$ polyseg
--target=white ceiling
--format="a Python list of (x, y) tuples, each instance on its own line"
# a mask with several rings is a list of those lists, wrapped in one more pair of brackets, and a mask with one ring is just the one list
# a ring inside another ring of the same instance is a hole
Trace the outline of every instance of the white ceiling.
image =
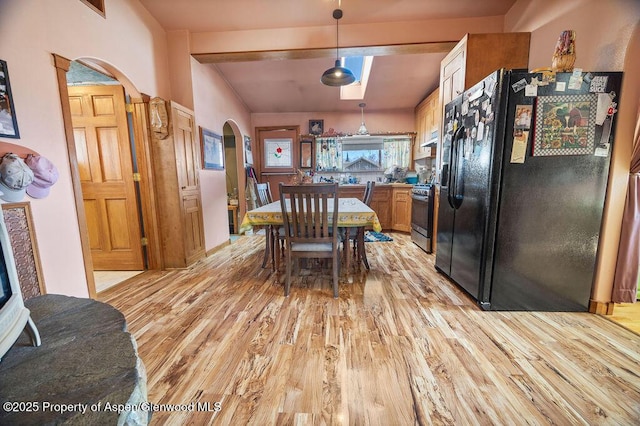
[[(378, 56), (374, 59), (369, 83), (364, 100), (340, 101), (339, 88), (324, 86), (320, 81), (321, 74), (333, 65), (334, 59), (324, 58), (233, 62), (209, 64), (218, 69), (252, 113), (359, 111), (358, 104), (365, 101), (367, 110), (388, 110), (412, 108), (438, 86), (440, 62), (446, 53), (416, 53), (390, 56)], [(516, 0), (340, 0), (231, 0), (140, 0), (166, 30), (188, 30), (192, 32), (224, 31), (331, 25), (335, 23), (331, 12), (340, 5), (345, 14), (339, 25), (438, 19), (449, 19), (504, 15)]]

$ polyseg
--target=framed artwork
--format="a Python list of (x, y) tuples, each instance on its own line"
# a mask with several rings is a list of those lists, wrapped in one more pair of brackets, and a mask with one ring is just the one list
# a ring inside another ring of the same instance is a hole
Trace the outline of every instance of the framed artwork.
[(300, 151), (300, 168), (313, 168), (313, 138), (304, 138), (301, 140)]
[(15, 260), (19, 283), (22, 295), (24, 300), (46, 293), (44, 281), (35, 232), (29, 202), (19, 202), (17, 203), (6, 203), (2, 204), (2, 212), (9, 236)]
[(221, 136), (210, 131), (200, 126), (200, 133), (202, 144), (202, 160), (204, 169), (223, 170), (224, 168), (224, 150)]
[(324, 132), (324, 120), (309, 120), (309, 133), (313, 135), (322, 135)]
[(597, 102), (597, 93), (576, 95), (538, 96), (535, 117), (535, 137), (533, 149), (533, 156), (575, 155), (590, 155), (594, 153), (595, 147), (595, 133)]
[(264, 139), (264, 151), (265, 155), (264, 162), (265, 167), (270, 168), (293, 168), (293, 140), (289, 138), (283, 138), (281, 139)]
[(253, 158), (251, 146), (251, 138), (248, 136), (244, 136), (243, 140), (244, 142), (245, 163), (248, 165), (253, 165)]
[(7, 66), (6, 62), (0, 59), (0, 137), (16, 138), (20, 138), (18, 128), (13, 101)]

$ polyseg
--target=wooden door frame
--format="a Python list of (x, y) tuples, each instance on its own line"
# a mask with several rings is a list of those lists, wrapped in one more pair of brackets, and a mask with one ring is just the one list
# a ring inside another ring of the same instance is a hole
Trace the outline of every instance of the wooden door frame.
[[(148, 109), (149, 96), (140, 93), (140, 97), (132, 98), (133, 110), (133, 127), (135, 152), (138, 163), (138, 171), (143, 178), (140, 182), (140, 208), (143, 220), (143, 225), (148, 243), (146, 247), (147, 263), (147, 269), (163, 269), (162, 255), (158, 237), (158, 222), (155, 205), (156, 199), (152, 169), (152, 161), (148, 120)], [(87, 286), (89, 297), (95, 299), (97, 294), (95, 284), (88, 229), (82, 194), (82, 190), (69, 101), (66, 74), (69, 69), (71, 60), (54, 53), (53, 56), (58, 84), (69, 162), (77, 218)]]
[(278, 174), (294, 174), (297, 168), (296, 165), (299, 159), (300, 129), (300, 125), (283, 125), (281, 126), (263, 126), (255, 128), (255, 137), (257, 148), (257, 156), (254, 156), (254, 167), (258, 176), (265, 172), (264, 169), (264, 147), (260, 142), (260, 134), (264, 131), (275, 131), (279, 130), (296, 131), (296, 137), (293, 143), (292, 161), (293, 167), (293, 171), (282, 172), (278, 172)]

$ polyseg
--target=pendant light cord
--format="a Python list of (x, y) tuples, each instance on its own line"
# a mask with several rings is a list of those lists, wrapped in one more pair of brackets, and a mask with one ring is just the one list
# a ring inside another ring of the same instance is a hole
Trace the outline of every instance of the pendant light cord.
[(336, 58), (338, 61), (339, 57), (339, 29), (338, 31), (339, 18), (336, 18)]

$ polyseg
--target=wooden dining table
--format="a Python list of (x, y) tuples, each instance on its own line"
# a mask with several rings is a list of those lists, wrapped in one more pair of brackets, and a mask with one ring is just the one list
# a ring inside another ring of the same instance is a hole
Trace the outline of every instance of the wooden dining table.
[[(375, 232), (380, 232), (382, 228), (378, 218), (376, 212), (364, 203), (359, 198), (339, 198), (338, 209), (338, 227), (344, 229), (345, 233), (344, 237), (347, 242), (349, 241), (349, 234), (352, 228), (365, 227), (371, 227)], [(240, 226), (239, 233), (245, 233), (255, 227), (266, 227), (276, 230), (284, 225), (282, 210), (280, 201), (279, 200), (255, 209), (247, 211)], [(348, 272), (350, 264), (350, 250), (345, 249), (345, 265)], [(333, 220), (333, 204), (329, 202), (328, 220)], [(276, 269), (276, 263), (275, 250), (271, 251), (272, 263)], [(290, 212), (290, 206), (288, 198), (286, 201), (287, 212)], [(364, 244), (364, 241), (358, 241), (358, 244)], [(269, 246), (264, 249), (268, 250)]]

